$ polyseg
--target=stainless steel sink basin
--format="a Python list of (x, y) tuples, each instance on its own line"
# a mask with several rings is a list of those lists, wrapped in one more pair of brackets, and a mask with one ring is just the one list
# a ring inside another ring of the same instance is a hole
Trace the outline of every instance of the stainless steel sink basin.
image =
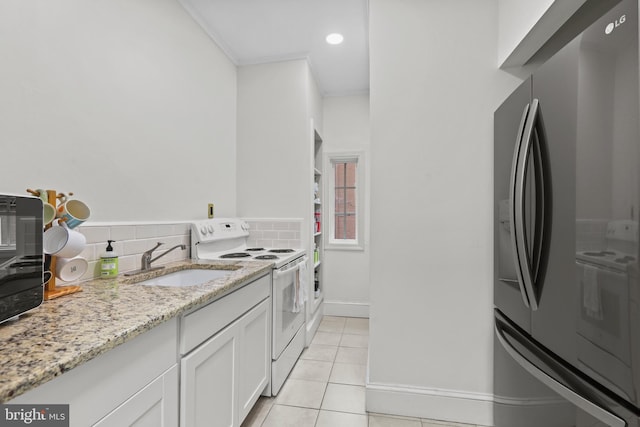
[(233, 270), (192, 269), (191, 269), (185, 269), (135, 283), (138, 285), (152, 286), (185, 287), (199, 285), (231, 274)]

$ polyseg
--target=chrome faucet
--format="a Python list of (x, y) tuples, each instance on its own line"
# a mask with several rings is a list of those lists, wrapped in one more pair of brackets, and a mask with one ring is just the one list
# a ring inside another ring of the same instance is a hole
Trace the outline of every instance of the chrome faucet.
[(162, 257), (175, 249), (180, 248), (185, 251), (186, 247), (184, 244), (177, 245), (171, 248), (154, 258), (151, 258), (152, 254), (157, 248), (164, 243), (158, 242), (156, 246), (151, 249), (146, 251), (142, 254), (141, 261), (141, 270), (146, 271), (150, 269), (151, 263)]
[(167, 250), (161, 254), (154, 258), (151, 258), (154, 251), (164, 243), (158, 242), (154, 247), (146, 251), (142, 254), (141, 261), (141, 265), (140, 269), (131, 272), (125, 273), (125, 276), (129, 276), (132, 275), (164, 268), (164, 266), (162, 266), (151, 268), (151, 263), (162, 257), (175, 249), (179, 248), (185, 250), (187, 245), (181, 244), (177, 245)]

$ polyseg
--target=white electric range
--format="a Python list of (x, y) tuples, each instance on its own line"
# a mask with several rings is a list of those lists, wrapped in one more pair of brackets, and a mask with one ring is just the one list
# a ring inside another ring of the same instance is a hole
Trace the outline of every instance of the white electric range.
[(233, 218), (215, 218), (191, 223), (191, 246), (193, 258), (207, 260), (237, 260), (248, 261), (255, 260), (273, 262), (272, 283), (272, 349), (271, 380), (268, 389), (264, 394), (275, 396), (280, 389), (302, 352), (305, 340), (305, 314), (306, 288), (304, 284), (308, 259), (305, 250), (297, 248), (273, 248), (251, 247), (246, 244), (249, 234), (249, 224), (241, 219)]
[(305, 250), (293, 248), (277, 248), (249, 247), (246, 242), (249, 235), (249, 224), (241, 219), (217, 218), (195, 222), (191, 224), (192, 254), (194, 258), (216, 260), (254, 260), (270, 261), (274, 263), (275, 268), (280, 268), (288, 263), (297, 259), (305, 254)]
[[(632, 381), (631, 367), (633, 362), (633, 351), (627, 338), (632, 332), (630, 328), (634, 304), (629, 304), (637, 293), (631, 285), (636, 280), (629, 278), (638, 271), (638, 226), (634, 220), (616, 220), (608, 222), (603, 245), (593, 250), (581, 250), (576, 253), (576, 284), (580, 292), (581, 299), (578, 308), (576, 344), (578, 361), (581, 369), (623, 394), (630, 396), (635, 392)], [(622, 378), (617, 386), (610, 383), (606, 378)]]

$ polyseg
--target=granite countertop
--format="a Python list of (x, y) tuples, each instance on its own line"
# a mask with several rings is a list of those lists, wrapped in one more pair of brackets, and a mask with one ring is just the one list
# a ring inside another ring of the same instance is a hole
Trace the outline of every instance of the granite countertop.
[[(250, 279), (260, 277), (270, 271), (272, 263), (256, 261), (196, 261), (186, 260), (165, 265), (165, 269), (130, 277), (120, 276), (110, 279), (97, 279), (80, 283), (84, 291), (43, 302), (41, 306), (22, 315), (18, 320), (6, 322), (0, 326), (0, 403), (8, 401), (137, 336), (174, 317), (214, 300)], [(188, 268), (229, 269), (233, 273), (202, 285), (184, 287), (147, 286), (135, 284), (142, 280)]]

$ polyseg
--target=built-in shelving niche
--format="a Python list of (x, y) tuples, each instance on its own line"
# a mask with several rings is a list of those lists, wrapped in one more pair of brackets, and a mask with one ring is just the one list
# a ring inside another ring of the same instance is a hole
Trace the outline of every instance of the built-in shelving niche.
[(315, 313), (323, 299), (324, 295), (322, 272), (323, 268), (324, 251), (323, 244), (323, 235), (325, 223), (323, 213), (324, 193), (322, 171), (322, 139), (318, 132), (314, 130), (314, 181), (313, 210), (314, 214), (313, 231), (314, 278), (313, 295), (311, 307), (311, 312)]

